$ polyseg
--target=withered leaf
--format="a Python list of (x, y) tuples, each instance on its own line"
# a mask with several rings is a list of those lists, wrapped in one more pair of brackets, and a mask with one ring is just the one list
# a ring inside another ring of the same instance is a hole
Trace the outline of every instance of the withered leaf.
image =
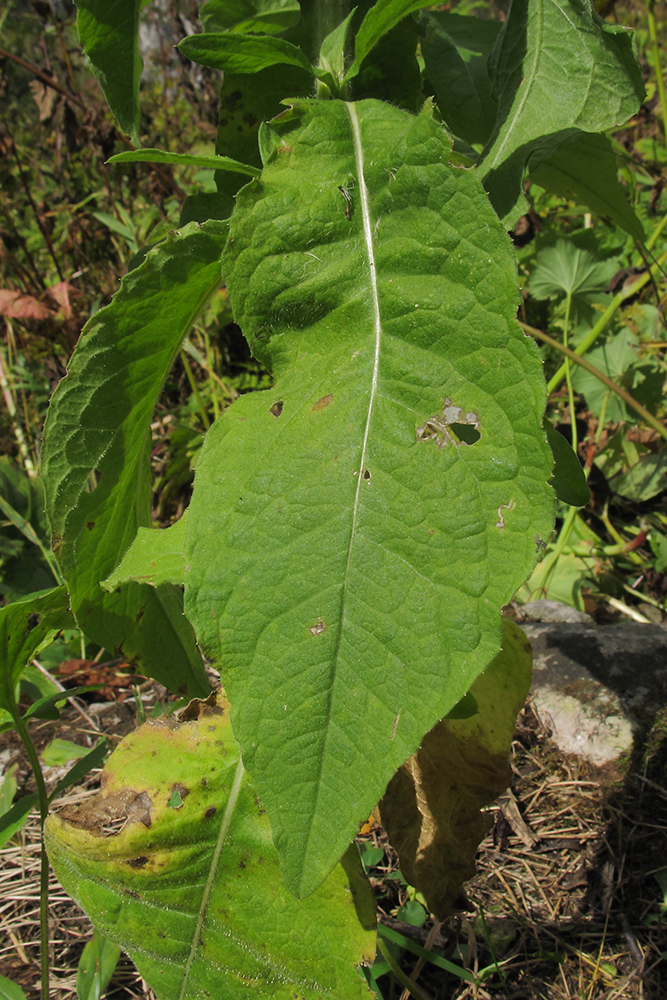
[(511, 622), (503, 621), (503, 649), (471, 687), (471, 692), (478, 703), (478, 714), (464, 719), (442, 719), (425, 737), (420, 748), (393, 777), (380, 804), (380, 812), (391, 843), (399, 855), (400, 868), (405, 878), (424, 895), (431, 911), (440, 921), (461, 905), (463, 883), (475, 874), (475, 856), (479, 844), (492, 825), (492, 815), (481, 811), (502, 793), (510, 782), (509, 753), (516, 717), (523, 704), (529, 687), (532, 661), (530, 645), (518, 627)]

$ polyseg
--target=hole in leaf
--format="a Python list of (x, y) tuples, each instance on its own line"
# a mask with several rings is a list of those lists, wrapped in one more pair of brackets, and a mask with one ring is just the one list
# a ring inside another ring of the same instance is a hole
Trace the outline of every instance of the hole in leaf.
[(423, 425), (416, 430), (417, 441), (435, 441), (440, 449), (449, 445), (460, 446), (467, 446), (474, 445), (481, 437), (479, 416), (473, 411), (465, 411), (460, 407), (453, 404), (449, 396), (445, 401), (441, 414), (437, 414), (425, 421)]
[(283, 410), (283, 401), (279, 400), (270, 407), (269, 411), (276, 419), (279, 418)]
[(371, 474), (368, 469), (365, 469), (363, 473), (363, 479), (368, 482), (372, 479)]
[(324, 632), (327, 627), (325, 623), (322, 619), (318, 619), (316, 624), (314, 626), (310, 627), (309, 631), (314, 635), (318, 635)]
[(468, 445), (473, 445), (482, 437), (476, 427), (472, 425), (455, 422), (449, 425), (449, 431), (451, 435), (456, 437), (460, 443)]
[(97, 488), (102, 478), (102, 474), (100, 470), (95, 469), (91, 471), (88, 479), (87, 488), (88, 492), (93, 493)]

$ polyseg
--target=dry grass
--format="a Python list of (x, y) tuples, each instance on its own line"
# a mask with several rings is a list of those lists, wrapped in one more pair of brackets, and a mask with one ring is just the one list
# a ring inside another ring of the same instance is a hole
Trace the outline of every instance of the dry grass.
[[(667, 952), (667, 914), (660, 915), (663, 896), (654, 873), (667, 866), (667, 795), (664, 779), (667, 756), (667, 711), (620, 769), (601, 771), (559, 755), (529, 705), (520, 718), (513, 750), (514, 782), (511, 790), (494, 808), (496, 824), (478, 852), (478, 875), (466, 886), (472, 909), (435, 928), (401, 929), (424, 942), (431, 929), (428, 947), (477, 973), (487, 969), (484, 983), (470, 987), (427, 962), (419, 972), (418, 985), (432, 1000), (603, 1000), (663, 1000), (667, 993), (667, 973), (662, 954)], [(15, 843), (0, 852), (0, 972), (21, 984), (30, 1000), (37, 1000), (39, 981), (39, 830), (33, 818)], [(90, 922), (51, 877), (50, 915), (52, 1000), (72, 1000), (76, 995), (76, 966), (83, 946), (91, 934)], [(390, 913), (401, 900), (400, 882), (385, 879), (396, 863), (379, 826), (368, 836), (387, 850), (388, 866), (373, 872), (383, 918), (398, 927)], [(127, 959), (122, 959), (107, 995), (115, 1000), (151, 1000), (152, 995)], [(97, 716), (100, 727), (119, 735), (133, 726), (133, 713), (128, 705), (112, 707), (106, 715)], [(71, 791), (65, 799), (69, 804), (94, 792), (98, 777), (92, 774), (85, 786)], [(63, 720), (71, 738), (82, 719), (72, 711)], [(410, 974), (417, 960), (406, 956), (404, 967)], [(401, 989), (396, 987), (392, 998), (385, 979), (388, 1000), (399, 1000)], [(35, 734), (43, 741), (53, 736), (52, 729)]]

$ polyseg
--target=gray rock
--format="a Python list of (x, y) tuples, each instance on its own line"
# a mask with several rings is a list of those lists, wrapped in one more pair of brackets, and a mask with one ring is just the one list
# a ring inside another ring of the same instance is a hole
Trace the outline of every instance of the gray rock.
[(543, 722), (552, 732), (552, 738), (563, 752), (580, 755), (596, 765), (609, 763), (632, 748), (634, 733), (641, 722), (652, 715), (667, 702), (667, 628), (661, 625), (628, 623), (598, 626), (577, 622), (528, 622), (519, 624), (531, 642), (534, 657), (533, 704)]
[(593, 618), (589, 615), (574, 608), (556, 601), (548, 600), (537, 600), (524, 604), (520, 609), (521, 621), (535, 621), (549, 623), (562, 622), (594, 624)]

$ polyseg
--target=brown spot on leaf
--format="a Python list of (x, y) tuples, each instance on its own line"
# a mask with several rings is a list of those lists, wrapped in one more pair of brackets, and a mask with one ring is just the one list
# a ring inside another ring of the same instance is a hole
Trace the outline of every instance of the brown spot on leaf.
[(320, 411), (329, 406), (333, 399), (333, 392), (322, 397), (315, 402), (312, 407), (312, 412)]
[(282, 413), (284, 404), (282, 400), (277, 400), (269, 409), (269, 413), (271, 413), (276, 419), (279, 418)]
[(212, 818), (216, 813), (216, 811), (217, 811), (215, 806), (209, 806), (206, 810), (205, 814), (205, 818), (208, 819)]
[(318, 635), (324, 632), (327, 627), (325, 623), (322, 619), (318, 619), (316, 624), (314, 626), (310, 627), (309, 631), (314, 635)]
[(95, 526), (96, 522), (92, 521), (87, 521), (86, 526), (87, 530), (92, 530)]
[(139, 868), (143, 868), (148, 862), (149, 858), (145, 856), (141, 856), (134, 859), (129, 860), (128, 862), (131, 867), (136, 869)]

